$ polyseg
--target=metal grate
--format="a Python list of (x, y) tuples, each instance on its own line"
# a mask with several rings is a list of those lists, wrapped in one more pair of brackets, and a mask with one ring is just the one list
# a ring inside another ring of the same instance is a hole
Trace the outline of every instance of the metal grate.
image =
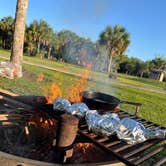
[[(166, 139), (157, 139), (149, 140), (145, 142), (139, 144), (133, 145), (126, 144), (126, 143), (119, 140), (118, 139), (116, 136), (107, 137), (103, 137), (96, 135), (96, 134), (89, 131), (88, 132), (88, 127), (84, 121), (79, 127), (79, 133), (80, 133), (85, 136), (97, 145), (99, 146), (106, 151), (109, 152), (114, 155), (118, 159), (128, 165), (139, 165), (145, 161), (150, 159), (163, 151), (166, 145)], [(165, 128), (153, 123), (145, 120), (134, 115), (132, 115), (121, 110), (119, 113), (120, 118), (125, 117), (129, 117), (142, 123), (148, 128), (151, 128), (158, 127), (162, 129), (164, 129)], [(156, 164), (160, 165), (165, 162), (166, 162), (166, 157), (164, 157)], [(154, 150), (149, 150), (152, 149)]]

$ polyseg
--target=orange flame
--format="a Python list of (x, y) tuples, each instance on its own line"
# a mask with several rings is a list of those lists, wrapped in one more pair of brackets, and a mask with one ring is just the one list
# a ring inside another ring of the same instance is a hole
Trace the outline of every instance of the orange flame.
[[(87, 81), (88, 78), (90, 73), (91, 66), (90, 64), (86, 64), (85, 59), (86, 54), (86, 50), (85, 49), (81, 49), (80, 53), (82, 60), (82, 64), (85, 68), (82, 73), (81, 75), (81, 79), (80, 79), (75, 83), (71, 85), (71, 86), (67, 88), (67, 90), (69, 93), (65, 96), (63, 97), (65, 97), (71, 102), (81, 102), (82, 99), (80, 93), (81, 95), (81, 93), (85, 88)], [(55, 98), (60, 97), (62, 97), (62, 92), (63, 92), (59, 86), (54, 82), (51, 86), (49, 90), (49, 94), (46, 98), (48, 104), (52, 104), (52, 102)], [(59, 76), (60, 78), (60, 75)]]
[(39, 82), (40, 82), (44, 80), (44, 75), (42, 73), (38, 75), (37, 80)]
[(92, 147), (93, 147), (93, 143), (78, 143), (76, 146), (84, 153), (82, 154), (86, 154), (87, 150)]
[(54, 83), (52, 83), (52, 84), (49, 91), (50, 93), (50, 95), (46, 97), (47, 103), (50, 104), (52, 103), (54, 99), (58, 97), (62, 97), (62, 93), (60, 87)]
[(69, 88), (69, 92), (67, 96), (67, 99), (71, 102), (81, 102), (82, 99), (80, 94), (85, 88), (86, 83), (90, 72), (91, 65), (87, 64), (89, 65), (86, 65), (86, 69), (84, 70), (82, 74), (82, 78), (75, 84), (74, 84), (70, 87)]

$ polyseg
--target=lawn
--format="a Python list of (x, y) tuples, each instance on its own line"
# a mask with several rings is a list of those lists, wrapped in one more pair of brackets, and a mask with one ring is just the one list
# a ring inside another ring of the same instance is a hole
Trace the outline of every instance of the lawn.
[(166, 82), (159, 82), (159, 81), (146, 78), (142, 78), (129, 75), (123, 74), (117, 74), (118, 78), (119, 81), (133, 85), (145, 87), (154, 89), (155, 88), (162, 90), (166, 90)]
[[(54, 82), (60, 86), (62, 90), (63, 94), (63, 96), (66, 96), (66, 94), (70, 93), (69, 88), (71, 85), (77, 83), (77, 82), (80, 78), (70, 75), (65, 74), (42, 68), (24, 64), (23, 67), (24, 73), (24, 77), (20, 79), (9, 80), (9, 79), (4, 78), (0, 77), (0, 88), (8, 89), (9, 90), (15, 93), (17, 93), (21, 95), (46, 95), (48, 91), (48, 87), (50, 86), (52, 82)], [(91, 90), (100, 91), (111, 94), (121, 99), (130, 101), (139, 102), (144, 104), (139, 115), (145, 119), (146, 119), (159, 124), (166, 127), (166, 110), (165, 112), (166, 104), (166, 95), (152, 92), (138, 89), (130, 87), (122, 86), (114, 84), (106, 83), (102, 83), (99, 81), (88, 81), (86, 87), (87, 90)], [(134, 111), (134, 108), (130, 106), (124, 104), (120, 106), (127, 111), (132, 112)], [(40, 82), (36, 80), (40, 74), (44, 74), (44, 80)]]
[[(119, 82), (124, 83), (128, 85), (132, 85), (138, 87), (148, 88), (153, 90), (161, 90), (159, 91), (165, 90), (166, 92), (166, 82), (161, 82), (154, 80), (132, 76), (124, 74), (117, 74), (117, 80), (112, 82), (113, 84), (117, 84)], [(79, 74), (82, 72), (83, 68), (78, 66), (62, 62), (59, 62), (46, 59), (41, 59), (38, 57), (32, 57), (25, 55), (24, 57), (24, 61), (29, 62), (31, 62), (42, 65), (45, 65), (49, 67), (53, 67), (55, 69), (61, 70), (65, 72), (70, 72), (74, 74)], [(92, 70), (91, 74), (91, 78), (94, 80), (97, 80), (103, 82), (110, 82), (109, 78), (108, 80), (108, 75), (105, 73), (97, 72), (93, 72)], [(10, 51), (2, 50), (0, 48), (0, 55), (6, 56), (8, 59), (10, 55)]]

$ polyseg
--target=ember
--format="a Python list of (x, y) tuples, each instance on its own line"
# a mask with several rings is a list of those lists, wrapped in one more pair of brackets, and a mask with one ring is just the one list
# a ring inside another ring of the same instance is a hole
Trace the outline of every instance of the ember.
[(90, 148), (94, 146), (93, 143), (78, 143), (77, 145), (76, 143), (76, 148), (80, 148), (78, 149), (84, 153), (82, 154), (86, 154), (86, 153), (89, 147)]

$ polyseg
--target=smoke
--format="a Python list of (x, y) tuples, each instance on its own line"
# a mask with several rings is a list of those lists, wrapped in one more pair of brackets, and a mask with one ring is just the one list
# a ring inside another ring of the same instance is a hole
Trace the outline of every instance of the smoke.
[(73, 64), (73, 63), (80, 66), (84, 68), (87, 64), (91, 65), (91, 73), (89, 77), (91, 81), (88, 82), (87, 90), (91, 90), (103, 92), (108, 93), (115, 94), (116, 92), (111, 83), (111, 81), (109, 77), (108, 76), (107, 69), (108, 71), (109, 57), (109, 52), (107, 48), (106, 50), (106, 47), (99, 46), (89, 40), (81, 40), (81, 39), (76, 42), (71, 40), (68, 42), (64, 48), (64, 55), (65, 61), (66, 61)]

